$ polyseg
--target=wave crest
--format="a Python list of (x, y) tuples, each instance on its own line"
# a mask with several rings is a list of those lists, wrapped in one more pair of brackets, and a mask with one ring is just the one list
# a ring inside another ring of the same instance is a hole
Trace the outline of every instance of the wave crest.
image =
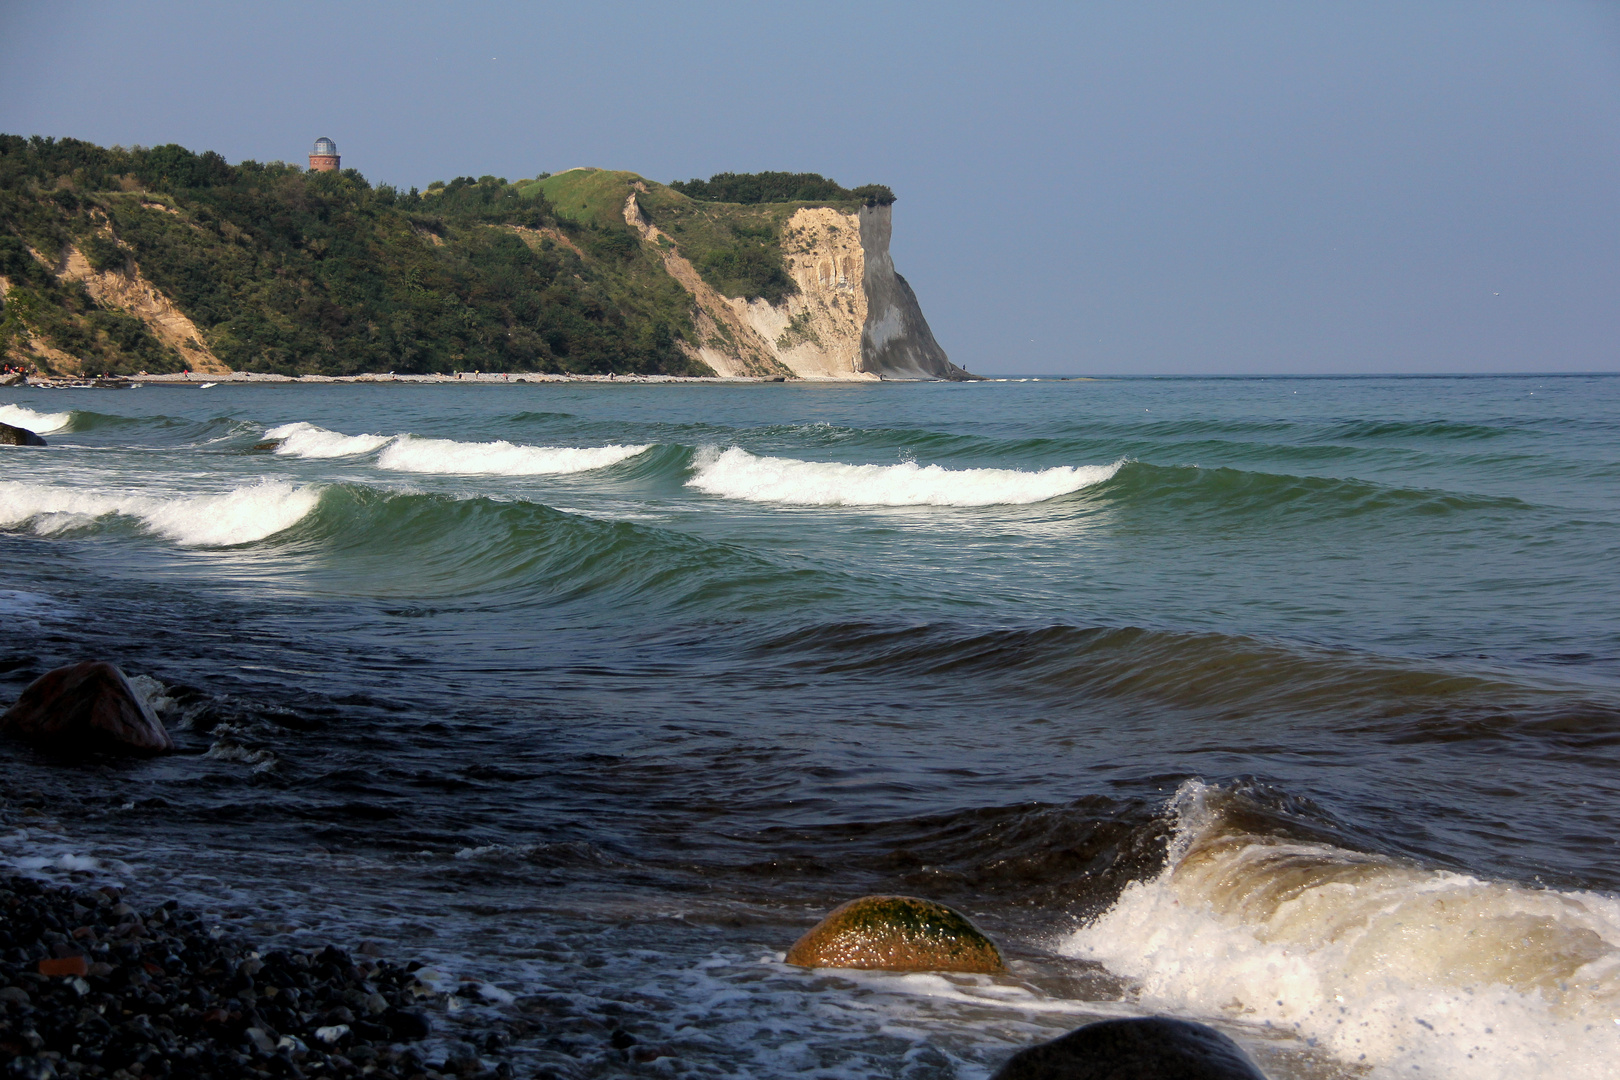
[(265, 433), (266, 438), (282, 440), (275, 450), (276, 454), (306, 458), (323, 459), (357, 455), (371, 452), (389, 443), (395, 437), (366, 434), (349, 436), (327, 430), (306, 422), (296, 422), (269, 429)]
[(47, 434), (59, 431), (69, 426), (72, 420), (72, 414), (68, 412), (56, 413), (41, 413), (16, 404), (0, 404), (0, 422), (27, 429), (37, 434)]
[(485, 443), (470, 443), (403, 435), (391, 443), (378, 458), (378, 466), (384, 469), (414, 473), (506, 475), (510, 476), (571, 474), (607, 467), (647, 451), (652, 445), (611, 445), (585, 448), (529, 446), (500, 441)]
[(1108, 912), (1064, 940), (1059, 951), (1100, 962), (1116, 973), (1138, 981), (1140, 997), (1154, 1005), (1293, 1028), (1345, 1060), (1411, 1075), (1478, 1078), (1553, 1075), (1576, 1078), (1607, 1076), (1620, 1048), (1620, 901), (1598, 894), (1525, 888), (1348, 850), (1326, 842), (1259, 834), (1243, 828), (1233, 794), (1194, 781), (1184, 784), (1171, 804), (1178, 822), (1165, 869), (1154, 878), (1129, 885)]
[(280, 482), (259, 483), (220, 494), (168, 497), (96, 491), (47, 485), (0, 481), (0, 525), (31, 524), (35, 532), (44, 535), (87, 526), (111, 514), (138, 519), (150, 531), (186, 546), (222, 547), (254, 542), (294, 526), (314, 509), (320, 497), (317, 489)]
[(857, 465), (757, 456), (735, 446), (722, 451), (712, 447), (702, 448), (693, 459), (696, 473), (686, 485), (712, 495), (754, 502), (828, 506), (906, 506), (927, 505), (964, 507), (1006, 504), (1021, 505), (1045, 501), (1112, 478), (1124, 461), (1105, 466), (1056, 467), (1033, 472), (1008, 469), (946, 469), (937, 465), (920, 466), (911, 461), (892, 465)]

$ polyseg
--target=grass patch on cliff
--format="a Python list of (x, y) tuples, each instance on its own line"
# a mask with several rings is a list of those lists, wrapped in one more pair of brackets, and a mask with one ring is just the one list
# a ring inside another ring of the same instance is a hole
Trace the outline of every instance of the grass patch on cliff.
[(624, 206), (633, 192), (644, 214), (673, 240), (682, 255), (692, 262), (706, 282), (727, 297), (763, 298), (776, 305), (798, 288), (786, 273), (780, 247), (781, 223), (801, 204), (757, 206), (700, 203), (664, 185), (629, 172), (600, 169), (574, 169), (522, 185), (523, 189), (541, 192), (561, 215), (606, 238), (620, 232), (634, 237), (624, 218)]

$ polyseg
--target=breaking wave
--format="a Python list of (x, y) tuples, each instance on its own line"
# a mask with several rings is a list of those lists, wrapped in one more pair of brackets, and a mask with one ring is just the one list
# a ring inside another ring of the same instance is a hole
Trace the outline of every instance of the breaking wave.
[(1620, 900), (1599, 893), (1528, 888), (1354, 851), (1323, 840), (1272, 835), (1251, 829), (1237, 795), (1190, 780), (1171, 802), (1177, 824), (1165, 867), (1156, 877), (1128, 885), (1110, 910), (1060, 943), (1060, 952), (1097, 962), (1136, 983), (1143, 1004), (1289, 1029), (1351, 1064), (1375, 1068), (1375, 1073), (1475, 1079), (1532, 1077), (1605, 1078), (1620, 1057)]
[(1103, 466), (1055, 467), (1037, 471), (1005, 469), (951, 469), (905, 461), (895, 465), (857, 465), (757, 456), (735, 446), (724, 451), (705, 446), (692, 459), (696, 472), (687, 485), (705, 493), (753, 502), (830, 506), (852, 505), (901, 506), (929, 505), (959, 507), (1037, 503), (1111, 479), (1124, 462)]
[(327, 430), (305, 422), (295, 422), (270, 429), (264, 433), (267, 438), (281, 441), (274, 453), (295, 457), (324, 459), (364, 454), (378, 449), (389, 443), (394, 437), (368, 434), (349, 436)]
[(220, 547), (254, 542), (290, 528), (311, 512), (319, 500), (318, 490), (282, 482), (268, 482), (242, 487), (220, 494), (169, 497), (70, 488), (61, 486), (0, 481), (0, 526), (30, 525), (35, 532), (44, 535), (84, 527), (109, 514), (136, 519), (152, 532), (186, 546)]
[(40, 413), (22, 406), (13, 404), (0, 405), (0, 422), (27, 429), (38, 434), (46, 434), (59, 431), (69, 426), (72, 420), (72, 414), (67, 412), (57, 413)]
[(377, 463), (380, 468), (413, 473), (451, 474), (486, 474), (516, 476), (577, 473), (606, 467), (648, 451), (652, 444), (590, 447), (555, 447), (519, 445), (503, 441), (471, 443), (403, 435), (396, 438), (380, 455)]

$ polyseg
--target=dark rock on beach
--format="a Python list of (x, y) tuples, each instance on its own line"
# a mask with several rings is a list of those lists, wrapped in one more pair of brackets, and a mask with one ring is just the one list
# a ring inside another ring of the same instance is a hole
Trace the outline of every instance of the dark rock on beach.
[(1000, 973), (1005, 966), (995, 945), (962, 914), (932, 901), (906, 896), (868, 896), (841, 905), (801, 938), (787, 953), (786, 962), (797, 966), (915, 971), (948, 971), (978, 973)]
[(7, 712), (0, 716), (0, 733), (60, 751), (147, 754), (174, 750), (174, 744), (163, 725), (118, 667), (110, 663), (91, 661), (52, 670), (30, 684)]
[(46, 440), (31, 430), (3, 423), (0, 423), (0, 445), (33, 446), (47, 446)]
[[(117, 889), (47, 887), (28, 878), (0, 877), (0, 1076), (36, 1078), (191, 1078), (324, 1077), (394, 1080), (441, 1075), (405, 1044), (428, 1035), (431, 1024), (413, 1004), (427, 992), (406, 967), (328, 946), (316, 952), (272, 951), (262, 955), (171, 902), (142, 911), (124, 902)], [(504, 1075), (482, 1067), (476, 1057), (456, 1063), (461, 1075)]]
[(1206, 1025), (1162, 1017), (1102, 1021), (1087, 1025), (1057, 1039), (1017, 1052), (991, 1080), (1266, 1080), (1263, 1074), (1233, 1040)]

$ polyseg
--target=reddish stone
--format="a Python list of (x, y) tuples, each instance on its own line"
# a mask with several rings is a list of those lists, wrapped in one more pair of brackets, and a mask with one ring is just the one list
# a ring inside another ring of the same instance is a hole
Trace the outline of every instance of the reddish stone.
[(15, 704), (0, 717), (0, 732), (26, 741), (78, 752), (159, 753), (174, 750), (174, 743), (161, 723), (117, 666), (103, 662), (86, 662), (49, 671), (25, 689)]
[(38, 966), (39, 974), (47, 976), (82, 976), (87, 974), (89, 970), (89, 965), (86, 957), (82, 955), (53, 959), (43, 959), (39, 961)]

